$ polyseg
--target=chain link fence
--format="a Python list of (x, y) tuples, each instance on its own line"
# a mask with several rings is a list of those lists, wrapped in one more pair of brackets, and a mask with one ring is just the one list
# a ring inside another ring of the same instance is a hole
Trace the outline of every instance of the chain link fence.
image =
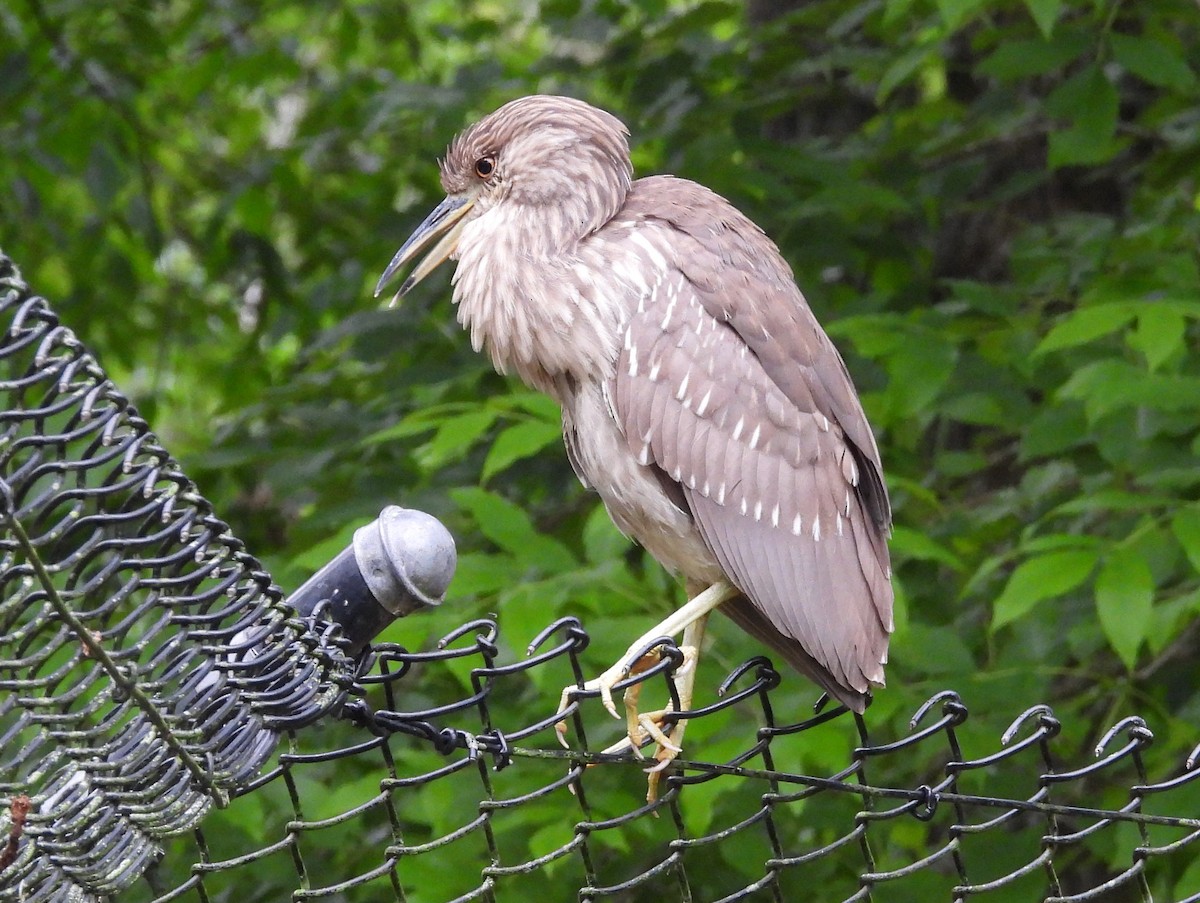
[[(582, 693), (566, 712), (570, 749), (556, 743), (557, 688), (588, 676), (580, 657), (590, 635), (576, 619), (557, 620), (531, 641), (528, 658), (504, 663), (497, 620), (472, 620), (427, 652), (378, 643), (356, 658), (337, 627), (297, 613), (196, 490), (83, 346), (0, 256), (0, 586), (0, 901), (335, 900), (465, 901), (540, 900), (1200, 900), (1199, 748), (1162, 774), (1149, 774), (1145, 759), (1154, 735), (1140, 717), (1125, 718), (1103, 734), (1091, 758), (1062, 740), (1061, 725), (1047, 706), (1030, 707), (981, 749), (964, 742), (968, 710), (956, 693), (938, 693), (912, 715), (910, 733), (885, 743), (867, 733), (871, 721), (835, 708), (795, 721), (794, 688), (763, 657), (749, 660), (701, 698), (718, 701), (691, 713), (688, 748), (663, 779), (658, 800), (646, 804), (644, 762), (602, 752), (615, 731), (594, 699)], [(813, 775), (792, 769), (798, 748), (819, 748), (840, 765)], [(679, 652), (667, 646), (661, 663), (636, 678), (668, 693)]]

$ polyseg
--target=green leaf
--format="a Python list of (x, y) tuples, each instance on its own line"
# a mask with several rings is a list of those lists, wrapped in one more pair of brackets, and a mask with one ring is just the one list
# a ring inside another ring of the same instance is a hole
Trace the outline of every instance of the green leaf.
[(893, 660), (909, 662), (911, 667), (924, 674), (961, 676), (975, 671), (976, 663), (960, 632), (948, 626), (934, 626), (914, 622), (909, 624), (903, 631), (897, 630)]
[(1020, 460), (1027, 461), (1041, 457), (1056, 456), (1080, 444), (1087, 432), (1087, 422), (1084, 411), (1080, 405), (1046, 405), (1021, 427)]
[(890, 313), (849, 316), (834, 320), (825, 326), (827, 333), (833, 338), (843, 338), (852, 343), (858, 352), (867, 357), (883, 357), (903, 348), (906, 343), (905, 331), (908, 327), (908, 321), (900, 315)]
[(905, 331), (908, 339), (885, 361), (889, 379), (886, 395), (890, 411), (911, 414), (923, 411), (929, 407), (952, 376), (958, 356), (958, 350), (942, 336), (930, 329), (908, 327)]
[(915, 559), (936, 561), (956, 571), (962, 571), (964, 567), (963, 561), (947, 548), (934, 540), (924, 533), (901, 526), (895, 526), (889, 544), (897, 558), (904, 557)]
[(1088, 37), (1083, 32), (1060, 29), (1051, 41), (1041, 39), (1005, 41), (976, 67), (981, 74), (1005, 80), (1016, 80), (1058, 71), (1085, 52), (1092, 45)]
[(1088, 420), (1093, 423), (1108, 414), (1123, 408), (1144, 406), (1151, 409), (1170, 412), (1187, 410), (1194, 411), (1200, 408), (1200, 379), (1170, 374), (1149, 374), (1140, 368), (1123, 360), (1107, 358), (1079, 367), (1059, 389), (1060, 398), (1082, 400)]
[(512, 586), (522, 578), (525, 569), (509, 555), (468, 552), (459, 554), (455, 571), (449, 592), (453, 597), (460, 598), (464, 596), (492, 594)]
[[(575, 838), (569, 826), (559, 819), (540, 828), (529, 835), (529, 850), (531, 857), (538, 858), (560, 850), (569, 845)], [(548, 867), (550, 871), (571, 860), (567, 857), (562, 857), (551, 862)]]
[(397, 422), (370, 434), (360, 441), (365, 445), (385, 443), (417, 435), (435, 430), (443, 423), (466, 411), (477, 411), (477, 405), (454, 404), (433, 406), (413, 412)]
[(548, 396), (538, 392), (516, 392), (495, 401), (508, 410), (520, 410), (532, 415), (544, 421), (558, 423), (562, 422), (559, 404)]
[(453, 489), (449, 494), (458, 505), (470, 512), (483, 535), (523, 564), (544, 574), (556, 573), (574, 568), (577, 564), (576, 559), (566, 547), (559, 542), (537, 531), (526, 512), (511, 502), (494, 493), (475, 487)]
[(973, 13), (985, 4), (986, 0), (935, 0), (943, 21), (947, 29), (956, 29)]
[(518, 423), (503, 430), (492, 444), (482, 468), (481, 481), (486, 483), (492, 476), (506, 469), (516, 462), (533, 456), (548, 446), (561, 442), (562, 434), (561, 426), (556, 422), (548, 422), (540, 420), (530, 420)]
[(1151, 610), (1150, 620), (1145, 639), (1148, 648), (1152, 654), (1157, 655), (1191, 625), (1200, 611), (1200, 588), (1180, 596), (1158, 600)]
[(1049, 137), (1048, 165), (1053, 169), (1069, 166), (1091, 166), (1106, 162), (1116, 155), (1121, 145), (1114, 139), (1115, 121), (1110, 129), (1092, 122), (1078, 123), (1068, 130), (1052, 132)]
[(1185, 348), (1186, 320), (1181, 314), (1167, 307), (1163, 307), (1150, 303), (1137, 316), (1137, 328), (1128, 335), (1127, 342), (1134, 349), (1142, 353), (1151, 372), (1157, 370), (1178, 352)]
[(1021, 617), (1043, 600), (1063, 595), (1083, 583), (1090, 574), (1096, 563), (1098, 556), (1095, 549), (1072, 549), (1046, 553), (1025, 561), (1016, 568), (994, 604), (992, 630), (996, 630)]
[(877, 104), (881, 104), (885, 101), (895, 88), (907, 81), (937, 49), (937, 45), (918, 46), (895, 58), (881, 76), (878, 83), (875, 100)]
[(485, 409), (470, 412), (454, 417), (440, 424), (432, 439), (417, 449), (415, 457), (426, 470), (436, 470), (448, 463), (461, 459), (471, 447), (475, 445), (492, 426), (498, 415), (494, 410)]
[(1173, 502), (1170, 497), (1148, 492), (1144, 490), (1135, 492), (1112, 488), (1087, 492), (1051, 509), (1046, 516), (1051, 519), (1083, 513), (1104, 512), (1143, 512), (1169, 505)]
[(884, 18), (883, 20), (885, 25), (889, 25), (908, 16), (910, 11), (916, 0), (885, 0)]
[(1004, 427), (1010, 422), (1005, 410), (996, 398), (983, 392), (968, 392), (945, 400), (940, 409), (947, 415), (960, 422), (982, 425)]
[(1150, 83), (1161, 87), (1182, 90), (1192, 87), (1196, 81), (1196, 75), (1175, 47), (1163, 41), (1141, 36), (1110, 33), (1109, 40), (1115, 60), (1133, 74)]
[(1038, 356), (1054, 351), (1085, 344), (1122, 328), (1134, 319), (1138, 311), (1138, 304), (1131, 302), (1109, 302), (1078, 308), (1067, 315), (1055, 325), (1034, 350), (1033, 355)]
[(1171, 529), (1195, 571), (1200, 574), (1200, 504), (1194, 503), (1188, 506), (1180, 508), (1175, 514), (1172, 520)]
[(584, 527), (583, 536), (584, 553), (587, 561), (598, 564), (616, 559), (626, 553), (632, 545), (632, 541), (618, 530), (612, 521), (603, 505), (597, 504), (588, 517)]
[(1024, 0), (1025, 5), (1038, 27), (1044, 38), (1050, 37), (1062, 7), (1062, 0)]
[(1092, 64), (1062, 84), (1051, 94), (1046, 103), (1047, 111), (1057, 117), (1067, 119), (1072, 123), (1068, 129), (1051, 133), (1049, 140), (1048, 162), (1051, 168), (1073, 165), (1092, 165), (1106, 161), (1114, 155), (1119, 146), (1114, 138), (1118, 117), (1119, 100), (1116, 90), (1099, 64)]
[(1134, 551), (1123, 548), (1112, 553), (1105, 562), (1095, 581), (1095, 603), (1100, 624), (1111, 646), (1131, 671), (1136, 663), (1138, 650), (1145, 638), (1150, 619), (1154, 594), (1154, 581), (1149, 567), (1143, 558)]
[(294, 556), (291, 562), (294, 566), (307, 569), (314, 572), (322, 567), (340, 553), (353, 539), (353, 533), (360, 527), (371, 521), (366, 517), (356, 519), (343, 525), (338, 531)]
[(1094, 555), (1098, 557), (1103, 547), (1103, 543), (1097, 537), (1060, 533), (1051, 533), (1022, 539), (1020, 551), (1027, 557), (1031, 557), (1036, 554), (1066, 550), (1085, 549), (1091, 550)]
[(1200, 887), (1200, 858), (1194, 858), (1191, 865), (1186, 867), (1181, 876), (1174, 885), (1175, 899), (1183, 899), (1188, 896), (1195, 893), (1196, 888)]

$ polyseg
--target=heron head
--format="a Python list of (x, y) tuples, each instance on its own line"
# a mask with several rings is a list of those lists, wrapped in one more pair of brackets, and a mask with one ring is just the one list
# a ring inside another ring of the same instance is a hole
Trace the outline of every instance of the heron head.
[(446, 197), (423, 221), (396, 254), (375, 287), (377, 296), (396, 273), (432, 245), (430, 250), (402, 284), (393, 303), (446, 259), (455, 257), (466, 224), (502, 209), (521, 207), (534, 213), (540, 229), (552, 230), (560, 241), (576, 240), (604, 225), (620, 208), (633, 178), (625, 126), (615, 117), (584, 102), (567, 97), (536, 95), (511, 101), (464, 131), (452, 142), (439, 168)]

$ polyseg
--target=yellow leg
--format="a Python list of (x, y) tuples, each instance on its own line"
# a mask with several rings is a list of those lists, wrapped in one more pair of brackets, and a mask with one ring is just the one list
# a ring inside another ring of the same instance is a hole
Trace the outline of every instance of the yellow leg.
[[(637, 705), (643, 684), (636, 684), (626, 689), (624, 696), (628, 734), (628, 738), (605, 752), (613, 752), (622, 750), (635, 739), (639, 744), (632, 747), (636, 753), (640, 744), (648, 737), (654, 740), (662, 750), (670, 750), (676, 755), (682, 751), (679, 745), (687, 721), (675, 721), (669, 737), (663, 728), (663, 715), (675, 709), (669, 708), (647, 713), (640, 712)], [(707, 613), (686, 627), (680, 648), (684, 660), (672, 676), (680, 704), (679, 712), (690, 710), (693, 696), (697, 666), (708, 617)]]
[[(736, 596), (739, 591), (728, 582), (720, 581), (706, 589), (654, 628), (637, 639), (617, 662), (598, 677), (584, 684), (584, 690), (599, 690), (602, 703), (614, 718), (621, 718), (612, 698), (612, 686), (646, 666), (638, 656), (647, 645), (657, 638), (683, 633), (681, 648), (685, 659), (674, 675), (681, 711), (690, 709), (693, 696), (696, 666), (708, 616), (717, 607)], [(681, 742), (686, 722), (676, 722), (669, 737), (661, 727), (664, 710), (641, 714), (637, 708), (641, 684), (626, 689), (624, 699), (628, 737), (604, 752), (617, 752), (632, 748), (636, 753), (648, 736), (659, 745), (655, 755), (657, 763), (652, 770), (649, 800), (655, 798), (658, 773), (681, 752)], [(571, 685), (563, 690), (558, 711), (564, 712), (580, 689)], [(566, 747), (566, 724), (560, 721), (556, 726), (560, 741)]]
[[(591, 691), (599, 690), (602, 703), (614, 718), (621, 719), (612, 697), (612, 686), (628, 677), (637, 662), (636, 656), (652, 641), (662, 636), (674, 636), (682, 632), (695, 621), (705, 616), (725, 602), (735, 597), (740, 592), (725, 580), (714, 584), (687, 603), (655, 627), (635, 640), (616, 663), (596, 678), (585, 683), (582, 689)], [(572, 685), (562, 691), (558, 713), (562, 713), (570, 705), (573, 695), (578, 694), (579, 688)], [(562, 741), (565, 747), (565, 726), (561, 721), (557, 726)]]
[[(687, 720), (675, 721), (669, 739), (659, 726), (663, 712), (639, 715), (638, 724), (659, 743), (654, 756), (657, 764), (648, 769), (648, 779), (647, 802), (653, 802), (657, 799), (660, 776), (667, 767), (682, 751), (682, 744)], [(708, 619), (707, 614), (685, 628), (681, 649), (685, 657), (685, 663), (675, 672), (675, 682), (680, 706), (679, 711), (691, 710), (700, 651)]]

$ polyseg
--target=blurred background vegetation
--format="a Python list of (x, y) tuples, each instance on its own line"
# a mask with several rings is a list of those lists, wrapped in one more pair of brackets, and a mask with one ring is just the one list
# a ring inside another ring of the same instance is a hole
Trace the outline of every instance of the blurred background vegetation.
[[(939, 688), (957, 688), (974, 714), (962, 732), (991, 750), (1005, 725), (1029, 704), (1051, 702), (1083, 755), (1115, 719), (1140, 712), (1156, 731), (1159, 762), (1176, 764), (1197, 740), (1200, 588), (1200, 255), (1200, 12), (1194, 0), (649, 0), (559, 0), (300, 3), (295, 0), (98, 4), (84, 0), (16, 0), (0, 10), (0, 245), (98, 355), (237, 534), (292, 589), (390, 501), (425, 509), (445, 519), (460, 543), (460, 572), (441, 611), (394, 625), (387, 638), (420, 648), (472, 616), (498, 612), (508, 661), (555, 615), (580, 614), (595, 639), (588, 653), (599, 668), (680, 598), (674, 583), (618, 534), (569, 471), (552, 405), (492, 373), (455, 325), (445, 268), (395, 310), (381, 310), (370, 289), (400, 243), (440, 196), (435, 160), (455, 132), (508, 99), (531, 92), (570, 93), (614, 111), (631, 127), (636, 169), (692, 177), (730, 198), (780, 243), (813, 307), (843, 351), (879, 437), (895, 509), (894, 564), (899, 613), (887, 686), (866, 716), (876, 739), (900, 736), (914, 707)], [(701, 685), (710, 688), (755, 646), (722, 622)], [(697, 758), (715, 760), (750, 744), (749, 732), (730, 720), (689, 738)], [(797, 747), (781, 769), (825, 773), (846, 761), (848, 743)], [(239, 888), (239, 899), (274, 899), (269, 868)], [(435, 830), (439, 799), (405, 814), (412, 831)], [(558, 695), (547, 685), (521, 699), (527, 716), (551, 710)], [(1183, 863), (1158, 889), (1200, 885), (1200, 868)], [(785, 685), (799, 718), (816, 693), (791, 675)], [(346, 778), (331, 772), (329, 810), (338, 811)], [(427, 898), (438, 899), (438, 876), (422, 875)], [(535, 854), (540, 824), (520, 827)]]

